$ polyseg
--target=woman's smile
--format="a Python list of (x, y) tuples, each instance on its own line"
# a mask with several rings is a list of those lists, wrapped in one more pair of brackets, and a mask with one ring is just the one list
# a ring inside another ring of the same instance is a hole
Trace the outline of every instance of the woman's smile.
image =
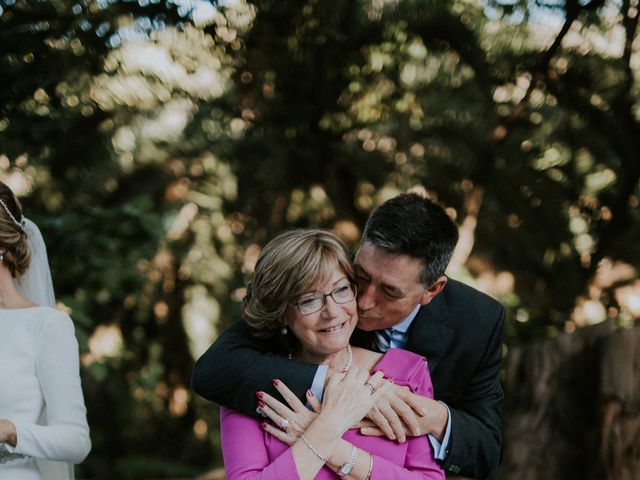
[(320, 332), (325, 333), (333, 333), (341, 331), (347, 322), (346, 321), (339, 324), (323, 329), (320, 330)]

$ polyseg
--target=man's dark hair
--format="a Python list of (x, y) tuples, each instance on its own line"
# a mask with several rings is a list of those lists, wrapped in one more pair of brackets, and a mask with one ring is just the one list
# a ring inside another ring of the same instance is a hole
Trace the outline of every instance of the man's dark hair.
[(449, 262), (458, 239), (458, 228), (441, 206), (420, 195), (413, 193), (399, 195), (385, 202), (375, 209), (366, 223), (361, 243), (369, 243), (390, 253), (407, 255), (422, 261), (419, 279), (424, 285), (429, 286), (443, 274)]

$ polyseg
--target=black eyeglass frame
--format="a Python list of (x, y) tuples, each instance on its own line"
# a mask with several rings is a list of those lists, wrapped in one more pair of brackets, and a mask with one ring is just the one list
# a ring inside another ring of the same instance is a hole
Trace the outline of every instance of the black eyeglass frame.
[(346, 285), (341, 285), (335, 288), (328, 293), (319, 293), (305, 298), (308, 299), (314, 297), (321, 298), (321, 303), (320, 307), (313, 311), (304, 313), (301, 309), (300, 300), (296, 300), (290, 304), (297, 307), (299, 313), (304, 316), (309, 315), (316, 313), (320, 311), (325, 307), (326, 303), (326, 298), (330, 296), (336, 304), (343, 305), (348, 303), (356, 299), (357, 295), (357, 285), (353, 282), (349, 282), (348, 286), (349, 286), (351, 291), (353, 295), (350, 299), (343, 301), (339, 301), (333, 296), (336, 292)]

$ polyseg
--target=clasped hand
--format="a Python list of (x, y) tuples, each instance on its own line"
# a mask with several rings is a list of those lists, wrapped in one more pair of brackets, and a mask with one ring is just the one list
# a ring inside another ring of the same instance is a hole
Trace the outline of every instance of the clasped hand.
[(391, 383), (383, 379), (383, 372), (376, 372), (373, 376), (363, 369), (353, 367), (345, 374), (334, 374), (329, 380), (326, 386), (322, 405), (310, 391), (307, 392), (307, 399), (313, 411), (308, 409), (281, 381), (273, 381), (276, 388), (288, 404), (288, 406), (264, 392), (257, 392), (261, 409), (279, 428), (267, 423), (262, 424), (265, 430), (288, 445), (292, 445), (314, 420), (320, 416), (324, 420), (343, 433), (362, 419), (369, 412), (379, 399), (385, 395), (391, 387)]
[(422, 403), (426, 398), (413, 394), (407, 386), (393, 385), (377, 402), (367, 414), (365, 419), (356, 425), (364, 435), (383, 435), (392, 440), (405, 441), (407, 436), (418, 436), (427, 433), (421, 422), (426, 413)]
[(448, 410), (445, 405), (429, 397), (414, 394), (408, 387), (395, 385), (377, 403), (367, 415), (365, 419), (356, 425), (364, 435), (385, 436), (392, 440), (405, 441), (407, 436), (418, 436), (428, 434), (442, 442), (448, 421)]
[(14, 424), (8, 420), (4, 419), (0, 419), (0, 443), (6, 443), (15, 448), (17, 441), (16, 435), (17, 437), (16, 429)]

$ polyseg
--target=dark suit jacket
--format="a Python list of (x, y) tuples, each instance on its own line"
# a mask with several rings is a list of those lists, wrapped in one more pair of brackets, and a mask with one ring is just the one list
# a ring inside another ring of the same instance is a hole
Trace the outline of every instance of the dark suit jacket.
[[(442, 292), (419, 311), (410, 328), (407, 349), (426, 357), (434, 386), (435, 398), (446, 403), (451, 412), (451, 433), (447, 457), (443, 465), (446, 471), (476, 478), (486, 478), (499, 465), (502, 437), (501, 405), (503, 393), (499, 380), (504, 309), (498, 302), (466, 285), (450, 279)], [(255, 392), (261, 390), (276, 394), (271, 382), (273, 378), (279, 378), (302, 399), (311, 384), (318, 366), (292, 362), (285, 357), (286, 348), (279, 338), (259, 339), (253, 336), (250, 329), (242, 320), (225, 331), (197, 362), (193, 370), (192, 387), (198, 394), (212, 401), (255, 416), (256, 402)], [(373, 333), (356, 330), (352, 339), (354, 344), (370, 348)]]

